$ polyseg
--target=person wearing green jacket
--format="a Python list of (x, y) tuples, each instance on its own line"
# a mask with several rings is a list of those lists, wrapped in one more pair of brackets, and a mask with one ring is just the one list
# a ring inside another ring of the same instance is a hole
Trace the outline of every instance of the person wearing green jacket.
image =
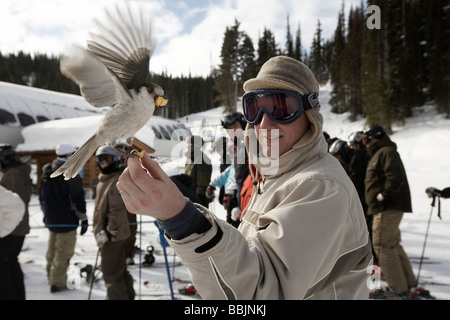
[(202, 151), (203, 143), (203, 139), (199, 136), (194, 135), (186, 139), (187, 144), (187, 153), (186, 151), (187, 160), (184, 173), (192, 178), (192, 183), (190, 187), (191, 191), (197, 195), (200, 200), (200, 204), (207, 208), (211, 200), (206, 197), (206, 190), (211, 180), (212, 168), (211, 161), (207, 155)]
[(389, 137), (381, 126), (373, 125), (362, 135), (370, 159), (368, 163), (365, 180), (365, 198), (368, 208), (367, 214), (373, 215), (372, 230), (372, 236), (373, 246), (383, 273), (390, 288), (398, 294), (407, 296), (409, 291), (416, 286), (416, 279), (410, 262), (401, 244), (401, 233), (399, 227), (404, 212), (412, 212), (411, 198), (407, 175), (395, 143)]

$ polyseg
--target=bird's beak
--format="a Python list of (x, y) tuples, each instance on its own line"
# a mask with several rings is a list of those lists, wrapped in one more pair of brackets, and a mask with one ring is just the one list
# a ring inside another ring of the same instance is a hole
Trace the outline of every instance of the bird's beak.
[(157, 107), (161, 107), (165, 106), (168, 102), (168, 99), (166, 97), (162, 96), (159, 96), (155, 97), (155, 104)]

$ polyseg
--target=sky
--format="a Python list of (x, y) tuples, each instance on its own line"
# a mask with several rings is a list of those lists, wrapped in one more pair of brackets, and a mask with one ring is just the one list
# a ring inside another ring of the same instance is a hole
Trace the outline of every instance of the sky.
[[(355, 7), (365, 2), (360, 0), (219, 0), (132, 0), (142, 4), (147, 8), (152, 17), (153, 28), (157, 43), (150, 65), (151, 70), (156, 73), (166, 72), (170, 75), (177, 76), (183, 75), (202, 76), (209, 76), (212, 67), (217, 67), (220, 63), (220, 52), (226, 28), (234, 25), (236, 18), (240, 25), (240, 30), (246, 32), (251, 38), (256, 50), (258, 40), (265, 27), (273, 32), (279, 48), (283, 48), (286, 41), (287, 17), (289, 13), (291, 35), (296, 33), (299, 24), (303, 49), (309, 50), (319, 19), (322, 26), (323, 39), (329, 39), (336, 28), (338, 15), (343, 3), (347, 17), (351, 6)], [(101, 19), (104, 15), (104, 6), (110, 6), (116, 1), (110, 0), (0, 0), (0, 52), (4, 54), (22, 51), (29, 53), (42, 53), (59, 56), (73, 43), (84, 46), (89, 36), (87, 32), (96, 31), (93, 21), (94, 17)]]

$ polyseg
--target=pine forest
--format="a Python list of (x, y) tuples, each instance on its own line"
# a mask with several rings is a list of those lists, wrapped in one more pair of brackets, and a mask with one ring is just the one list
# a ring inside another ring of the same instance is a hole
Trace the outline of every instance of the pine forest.
[[(242, 85), (246, 80), (255, 77), (261, 65), (271, 57), (282, 54), (298, 59), (310, 67), (322, 85), (329, 82), (332, 87), (330, 104), (334, 113), (348, 113), (351, 121), (363, 117), (368, 124), (377, 123), (390, 130), (393, 123), (403, 121), (417, 110), (418, 105), (433, 104), (438, 107), (438, 111), (450, 117), (450, 0), (373, 0), (361, 2), (359, 6), (345, 10), (344, 5), (337, 15), (337, 26), (329, 39), (323, 39), (320, 18), (317, 23), (312, 44), (301, 43), (301, 21), (292, 22), (286, 14), (286, 39), (275, 39), (274, 33), (265, 27), (256, 43), (250, 38), (237, 20), (224, 30), (221, 52), (221, 63), (213, 69), (207, 77), (194, 77), (187, 75), (174, 77), (169, 74), (154, 74), (154, 81), (162, 86), (170, 100), (170, 107), (162, 109), (162, 116), (172, 119), (224, 105), (227, 111), (235, 111), (237, 98), (243, 94)], [(59, 57), (20, 52), (7, 54), (0, 52), (0, 81), (20, 84), (67, 93), (79, 94), (79, 88), (59, 72)]]

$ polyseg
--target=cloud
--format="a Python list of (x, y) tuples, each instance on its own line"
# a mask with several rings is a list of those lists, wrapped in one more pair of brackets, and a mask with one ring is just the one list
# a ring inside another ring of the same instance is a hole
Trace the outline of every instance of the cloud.
[[(241, 24), (239, 29), (246, 32), (251, 37), (256, 50), (258, 41), (265, 27), (273, 32), (279, 47), (284, 48), (286, 40), (287, 17), (289, 13), (291, 34), (295, 34), (300, 23), (303, 48), (309, 49), (317, 26), (317, 19), (321, 21), (324, 38), (328, 39), (335, 29), (338, 13), (343, 2), (334, 0), (309, 1), (305, 0), (247, 0), (243, 1), (233, 0), (208, 1), (190, 0), (177, 1), (169, 0), (154, 1), (142, 0), (133, 0), (145, 5), (146, 10), (154, 16), (154, 32), (157, 37), (157, 47), (151, 62), (152, 71), (159, 73), (165, 71), (175, 76), (190, 74), (204, 76), (209, 74), (211, 67), (220, 64), (220, 52), (226, 27), (233, 26), (236, 18)], [(75, 1), (59, 0), (0, 0), (0, 51), (4, 53), (21, 51), (34, 53), (34, 52), (60, 55), (70, 43), (85, 45), (89, 31), (95, 30), (91, 19), (104, 16), (103, 11), (104, 6), (111, 6), (114, 2), (110, 0), (79, 0)], [(345, 0), (346, 13), (351, 5), (359, 5), (361, 1)]]

